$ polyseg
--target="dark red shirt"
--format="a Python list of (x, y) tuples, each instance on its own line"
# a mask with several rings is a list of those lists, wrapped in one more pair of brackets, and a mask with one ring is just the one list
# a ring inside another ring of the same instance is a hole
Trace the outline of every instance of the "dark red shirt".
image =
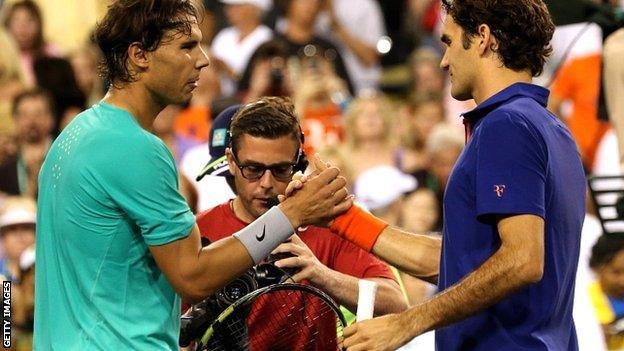
[[(304, 301), (302, 296), (294, 296), (283, 302), (264, 299), (255, 302), (246, 322), (250, 340), (253, 350), (292, 350), (296, 349), (317, 350), (337, 350), (336, 333), (336, 319), (330, 314), (318, 317), (318, 310), (322, 308), (319, 301)], [(380, 278), (395, 279), (392, 272), (386, 264), (360, 248), (334, 234), (326, 228), (310, 226), (296, 232), (322, 264), (333, 270), (359, 278)], [(197, 215), (197, 222), (201, 235), (213, 242), (229, 236), (249, 225), (235, 216), (229, 201)], [(292, 324), (301, 324), (297, 319), (297, 315), (303, 316), (307, 326), (300, 330), (292, 330)], [(319, 340), (312, 348), (305, 346), (313, 336)], [(289, 319), (274, 318), (281, 314), (290, 315)], [(286, 334), (290, 340), (284, 340), (284, 330), (291, 330)], [(303, 313), (293, 313), (299, 310)]]

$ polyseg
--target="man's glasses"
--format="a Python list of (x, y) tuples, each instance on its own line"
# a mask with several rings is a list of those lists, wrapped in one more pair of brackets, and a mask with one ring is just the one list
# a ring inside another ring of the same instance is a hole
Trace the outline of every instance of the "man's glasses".
[(298, 162), (299, 156), (299, 152), (297, 153), (297, 157), (294, 162), (277, 164), (268, 166), (260, 163), (253, 163), (242, 165), (238, 160), (233, 151), (232, 153), (233, 159), (236, 165), (240, 170), (244, 178), (254, 181), (259, 180), (265, 173), (268, 169), (270, 171), (274, 178), (280, 181), (290, 181), (295, 172), (295, 168)]

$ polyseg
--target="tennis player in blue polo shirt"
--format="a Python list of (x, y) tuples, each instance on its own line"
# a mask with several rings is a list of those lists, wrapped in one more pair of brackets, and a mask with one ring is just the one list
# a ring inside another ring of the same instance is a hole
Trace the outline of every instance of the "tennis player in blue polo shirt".
[[(466, 128), (467, 144), (456, 164), (449, 180), (444, 199), (444, 232), (442, 243), (421, 235), (408, 234), (384, 225), (377, 219), (353, 207), (335, 220), (332, 229), (405, 271), (432, 280), (437, 277), (440, 293), (403, 313), (386, 316), (355, 324), (345, 330), (343, 345), (349, 350), (393, 350), (425, 331), (436, 329), (436, 350), (578, 350), (572, 314), (575, 276), (579, 252), (580, 234), (584, 216), (585, 182), (581, 161), (575, 143), (566, 127), (547, 110), (548, 90), (531, 84), (532, 77), (540, 74), (546, 58), (551, 52), (549, 43), (555, 28), (543, 0), (442, 0), (446, 14), (441, 39), (447, 48), (440, 66), (449, 72), (452, 96), (459, 100), (474, 99), (479, 106), (463, 115)], [(362, 235), (355, 233), (354, 228), (366, 226), (379, 229)]]

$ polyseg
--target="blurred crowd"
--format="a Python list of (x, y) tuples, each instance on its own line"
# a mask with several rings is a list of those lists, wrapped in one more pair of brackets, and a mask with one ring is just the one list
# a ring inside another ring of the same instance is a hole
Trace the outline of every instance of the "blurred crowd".
[[(442, 204), (446, 182), (465, 142), (460, 114), (474, 107), (474, 102), (458, 102), (449, 97), (447, 75), (438, 66), (443, 53), (438, 33), (442, 16), (438, 0), (207, 0), (203, 2), (202, 44), (212, 63), (203, 70), (192, 100), (186, 106), (170, 106), (155, 119), (152, 131), (168, 144), (180, 170), (180, 189), (195, 212), (205, 210), (234, 196), (222, 177), (208, 176), (198, 182), (194, 179), (209, 158), (208, 141), (212, 118), (232, 104), (251, 102), (262, 96), (289, 96), (295, 104), (305, 135), (305, 153), (316, 153), (341, 168), (357, 200), (377, 216), (408, 231), (441, 236)], [(14, 349), (29, 349), (32, 331), (34, 250), (38, 172), (56, 135), (83, 110), (98, 102), (106, 92), (107, 83), (98, 76), (99, 51), (88, 39), (76, 46), (74, 37), (89, 38), (91, 29), (82, 23), (61, 29), (58, 9), (52, 9), (48, 1), (0, 1), (0, 275), (14, 283), (14, 325), (19, 335), (14, 341)], [(553, 42), (553, 57), (537, 82), (552, 89), (548, 108), (568, 125), (576, 140), (588, 174), (619, 174), (624, 167), (620, 154), (624, 156), (624, 68), (618, 54), (624, 51), (624, 29), (620, 29), (624, 1), (577, 0), (573, 1), (547, 1), (558, 25)], [(577, 284), (579, 305), (587, 307), (576, 320), (582, 350), (619, 349), (624, 348), (623, 327), (614, 327), (624, 314), (624, 246), (621, 239), (605, 238), (589, 206)], [(399, 273), (411, 305), (433, 294), (437, 287)], [(427, 335), (413, 342), (425, 350), (433, 350), (433, 341)], [(82, 11), (73, 2), (57, 0), (67, 14)], [(91, 6), (98, 15), (103, 15), (106, 6)], [(45, 33), (49, 27), (62, 33)], [(605, 245), (604, 240), (620, 240)]]

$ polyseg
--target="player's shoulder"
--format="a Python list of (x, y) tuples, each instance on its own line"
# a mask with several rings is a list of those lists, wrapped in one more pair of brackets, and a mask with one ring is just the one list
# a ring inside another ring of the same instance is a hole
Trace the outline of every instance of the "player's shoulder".
[(518, 98), (506, 104), (503, 104), (490, 113), (483, 119), (482, 126), (486, 129), (495, 127), (499, 131), (510, 131), (529, 130), (533, 131), (541, 125), (549, 123), (553, 118), (551, 114), (542, 106), (533, 100), (528, 98)]
[(163, 151), (166, 147), (160, 138), (142, 128), (134, 116), (127, 111), (118, 107), (102, 102), (94, 105), (77, 116), (66, 128), (69, 133), (89, 133), (89, 139), (98, 142), (114, 146), (117, 149), (128, 151), (135, 149), (144, 151), (144, 147), (152, 148), (158, 151)]

